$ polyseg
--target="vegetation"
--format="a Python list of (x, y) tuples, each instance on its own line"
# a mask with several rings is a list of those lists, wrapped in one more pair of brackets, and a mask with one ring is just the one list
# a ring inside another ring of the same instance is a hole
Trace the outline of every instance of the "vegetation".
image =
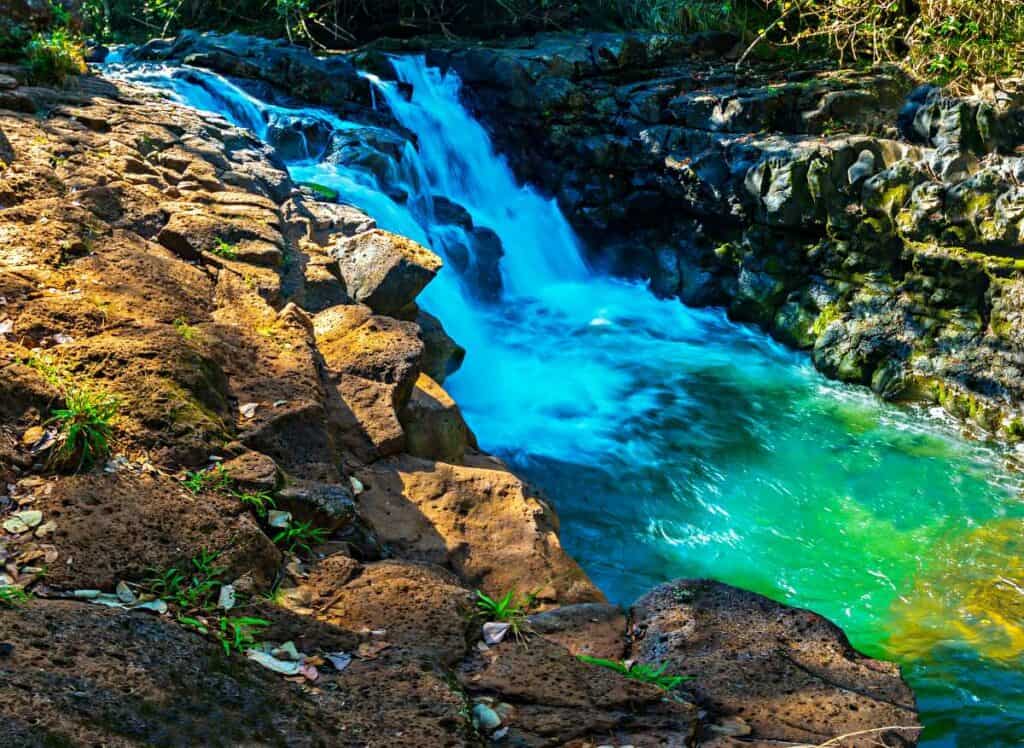
[(273, 537), (273, 542), (281, 546), (291, 553), (296, 553), (301, 550), (307, 553), (313, 552), (311, 546), (325, 542), (328, 536), (327, 530), (313, 526), (312, 522), (293, 522), (281, 530)]
[(670, 675), (666, 673), (668, 665), (664, 664), (660, 666), (651, 665), (626, 661), (616, 661), (584, 655), (577, 656), (583, 662), (612, 670), (630, 679), (650, 684), (666, 692), (674, 690), (684, 682), (692, 678), (688, 676)]
[(14, 607), (30, 600), (30, 595), (23, 588), (13, 585), (0, 585), (0, 606), (7, 607)]
[(218, 238), (214, 247), (210, 250), (212, 254), (225, 259), (235, 259), (237, 256), (237, 246)]
[(192, 493), (199, 493), (210, 490), (215, 491), (223, 491), (230, 490), (232, 486), (232, 480), (222, 465), (217, 465), (216, 467), (198, 471), (188, 471), (182, 481), (183, 485)]
[(49, 422), (56, 424), (58, 429), (57, 446), (54, 456), (55, 461), (62, 465), (76, 464), (76, 469), (81, 470), (106, 459), (111, 450), (112, 424), (118, 413), (119, 405), (117, 398), (82, 387), (73, 387), (65, 393), (65, 407), (54, 411)]
[(38, 83), (64, 83), (69, 76), (85, 73), (87, 69), (84, 57), (84, 45), (81, 39), (66, 28), (58, 27), (46, 33), (36, 34), (26, 46), (26, 55), (33, 80)]
[(224, 583), (221, 578), (226, 569), (215, 564), (220, 554), (203, 550), (200, 554), (190, 560), (189, 567), (184, 571), (174, 568), (160, 572), (154, 570), (151, 575), (143, 584), (145, 589), (176, 608), (178, 622), (206, 636), (211, 636), (218, 641), (227, 656), (233, 652), (242, 653), (258, 644), (254, 636), (258, 630), (269, 625), (269, 621), (254, 617), (232, 616), (216, 611), (220, 590)]
[(274, 499), (269, 493), (260, 491), (246, 491), (242, 492), (234, 492), (234, 496), (244, 505), (253, 509), (256, 515), (261, 518), (265, 518), (269, 509), (275, 508), (276, 504)]
[(534, 595), (528, 594), (520, 599), (512, 589), (499, 599), (493, 599), (478, 589), (476, 595), (476, 605), (478, 617), (487, 621), (508, 623), (513, 635), (517, 640), (522, 639), (526, 628), (526, 619), (527, 613), (534, 603)]

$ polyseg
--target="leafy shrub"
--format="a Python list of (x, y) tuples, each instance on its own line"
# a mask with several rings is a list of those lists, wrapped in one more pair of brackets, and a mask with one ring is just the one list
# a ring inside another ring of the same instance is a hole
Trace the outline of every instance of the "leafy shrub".
[(84, 57), (84, 46), (82, 41), (72, 33), (60, 27), (47, 33), (36, 34), (25, 49), (33, 81), (40, 83), (63, 83), (69, 76), (86, 73), (87, 69)]

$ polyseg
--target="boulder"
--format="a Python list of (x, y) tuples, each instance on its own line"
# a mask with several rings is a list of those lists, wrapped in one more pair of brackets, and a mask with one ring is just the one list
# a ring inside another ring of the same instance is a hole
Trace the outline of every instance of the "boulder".
[(156, 474), (141, 474), (125, 469), (112, 474), (105, 473), (62, 477), (32, 490), (37, 498), (32, 506), (42, 512), (44, 522), (54, 521), (56, 529), (47, 541), (57, 549), (60, 560), (50, 568), (46, 583), (59, 589), (97, 589), (112, 591), (120, 580), (136, 581), (173, 567), (184, 568), (203, 551), (220, 553), (216, 564), (225, 568), (225, 579), (231, 580), (249, 573), (261, 586), (274, 580), (281, 555), (248, 513), (240, 512), (236, 500), (216, 494), (191, 494), (176, 480)]
[(332, 255), (336, 258), (349, 295), (357, 302), (367, 304), (375, 313), (393, 316), (412, 303), (420, 292), (442, 267), (440, 259), (429, 250), (410, 240), (391, 233), (375, 229), (340, 241), (332, 250)]
[(466, 465), (458, 466), (405, 456), (376, 463), (356, 473), (366, 490), (359, 496), (360, 515), (374, 528), (380, 540), (405, 558), (450, 566), (467, 585), (479, 587), (494, 597), (515, 589), (522, 593), (536, 591), (541, 604), (603, 601), (603, 597), (562, 547), (557, 536), (557, 517), (545, 501), (494, 457), (467, 457)]
[(711, 581), (681, 581), (662, 585), (638, 600), (633, 609), (634, 656), (642, 662), (665, 664), (673, 671), (695, 676), (682, 686), (698, 705), (709, 711), (709, 722), (725, 725), (738, 718), (749, 728), (742, 737), (743, 742), (821, 744), (843, 734), (892, 726), (907, 728), (882, 730), (865, 738), (855, 745), (914, 746), (919, 733), (915, 702), (896, 665), (873, 660), (854, 650), (839, 627), (809, 611), (787, 607), (756, 594)]
[(413, 456), (457, 464), (463, 461), (467, 448), (476, 448), (476, 440), (462, 416), (457, 404), (439, 384), (425, 374), (420, 374), (410, 399), (399, 414), (406, 436), (406, 450)]

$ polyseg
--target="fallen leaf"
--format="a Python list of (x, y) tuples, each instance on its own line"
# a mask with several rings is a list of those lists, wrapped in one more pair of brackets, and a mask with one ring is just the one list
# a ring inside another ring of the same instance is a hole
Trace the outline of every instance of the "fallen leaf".
[(3, 528), (8, 532), (14, 534), (21, 534), (39, 525), (42, 521), (42, 513), (37, 510), (26, 510), (14, 514), (7, 520), (3, 524)]
[(375, 659), (380, 653), (390, 647), (390, 643), (382, 641), (377, 641), (373, 642), (365, 642), (359, 645), (355, 653), (359, 658), (369, 660)]
[(230, 610), (235, 606), (236, 600), (236, 595), (235, 588), (231, 585), (223, 585), (220, 589), (218, 599), (217, 607), (226, 611)]
[(495, 645), (500, 643), (504, 640), (511, 628), (510, 623), (494, 622), (488, 622), (483, 624), (482, 631), (484, 642), (489, 645)]
[(255, 650), (249, 650), (245, 656), (265, 668), (281, 674), (290, 676), (299, 675), (302, 667), (301, 663), (280, 660), (269, 654)]
[(246, 419), (250, 419), (254, 417), (259, 403), (245, 403), (239, 407), (240, 414)]

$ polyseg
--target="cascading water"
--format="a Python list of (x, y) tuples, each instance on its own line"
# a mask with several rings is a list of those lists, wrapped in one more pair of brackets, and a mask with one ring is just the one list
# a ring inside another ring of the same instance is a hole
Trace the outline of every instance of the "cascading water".
[[(414, 90), (408, 100), (394, 83), (374, 80), (378, 95), (417, 140), (381, 167), (326, 157), (331, 148), (306, 141), (288, 164), (294, 178), (328, 187), (376, 218), (380, 226), (430, 245), (454, 267), (470, 240), (466, 226), (440, 220), (441, 199), (465, 207), (475, 226), (493, 230), (504, 246), (499, 297), (487, 302), (459, 275), (447, 268), (420, 298), (469, 352), (464, 367), (447, 382), (484, 447), (502, 455), (549, 492), (562, 516), (563, 542), (612, 599), (625, 603), (657, 583), (679, 576), (710, 576), (821, 612), (841, 624), (858, 647), (873, 655), (899, 660), (918, 694), (927, 746), (1018, 745), (1024, 740), (1024, 673), (1021, 665), (1024, 506), (997, 450), (961, 440), (939, 415), (886, 407), (867, 392), (825, 381), (805, 359), (752, 330), (730, 323), (723, 314), (657, 300), (642, 287), (589, 272), (573, 232), (555, 204), (516, 182), (479, 123), (460, 105), (458, 81), (411, 57), (395, 60), (397, 76)], [(222, 77), (197, 70), (137, 67), (111, 68), (108, 73), (169, 90), (184, 103), (215, 112), (271, 141), (274, 123), (304, 122), (333, 133), (372, 131), (318, 109), (281, 107), (261, 101)]]

